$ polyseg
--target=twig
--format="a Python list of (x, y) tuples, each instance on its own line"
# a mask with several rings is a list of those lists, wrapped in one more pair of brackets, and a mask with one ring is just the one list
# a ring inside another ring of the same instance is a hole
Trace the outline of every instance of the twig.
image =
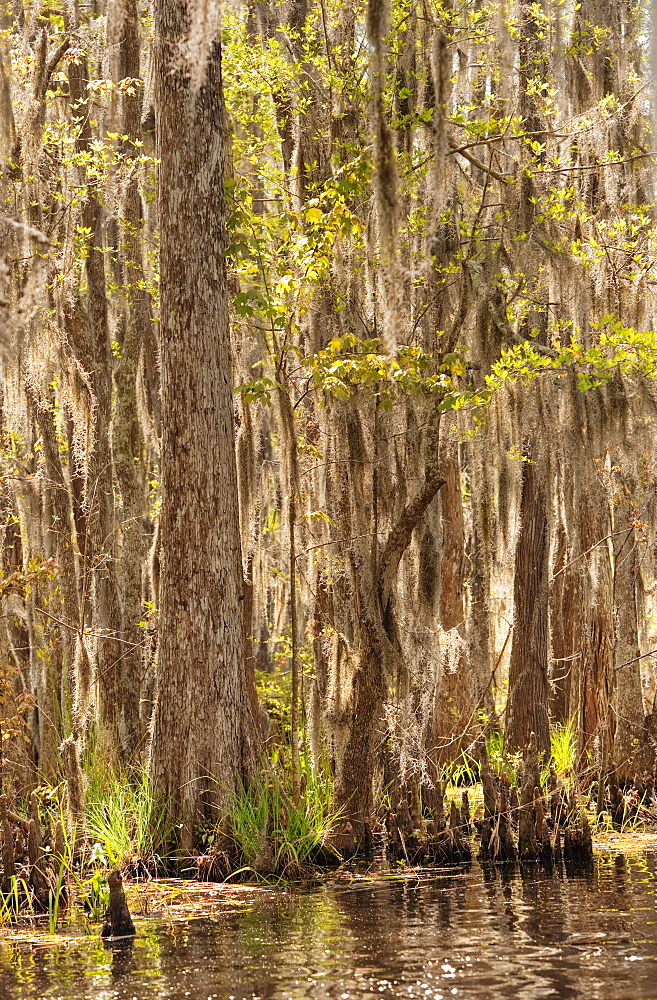
[(614, 670), (619, 670), (625, 667), (657, 653), (657, 649), (655, 649), (632, 659), (615, 667), (614, 666)]
[(477, 158), (466, 149), (460, 146), (450, 137), (448, 137), (448, 142), (453, 152), (457, 153), (462, 156), (478, 169), (503, 183), (507, 184), (511, 182), (512, 178), (504, 175)]

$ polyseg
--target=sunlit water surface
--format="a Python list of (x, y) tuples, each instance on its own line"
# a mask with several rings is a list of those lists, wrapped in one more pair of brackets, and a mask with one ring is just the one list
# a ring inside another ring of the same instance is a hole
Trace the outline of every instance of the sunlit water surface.
[(636, 856), (611, 855), (598, 860), (591, 872), (579, 875), (487, 872), (475, 864), (466, 872), (423, 873), (418, 879), (336, 880), (313, 889), (206, 889), (213, 913), (190, 917), (166, 906), (158, 915), (135, 917), (140, 936), (129, 946), (106, 946), (92, 938), (65, 941), (57, 946), (0, 940), (0, 1000), (60, 997), (66, 1000), (135, 998), (139, 1000), (204, 1000), (304, 998), (423, 998), (427, 1000), (518, 998), (588, 998), (592, 1000), (657, 1000), (657, 853)]

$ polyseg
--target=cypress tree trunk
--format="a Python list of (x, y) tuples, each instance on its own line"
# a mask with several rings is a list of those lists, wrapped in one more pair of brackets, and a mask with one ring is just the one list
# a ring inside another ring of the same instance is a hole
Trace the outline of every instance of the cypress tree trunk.
[(394, 604), (395, 584), (400, 561), (429, 506), (445, 483), (438, 461), (440, 411), (437, 405), (429, 412), (424, 449), (424, 474), (416, 491), (399, 512), (380, 549), (372, 542), (373, 504), (364, 491), (362, 467), (366, 457), (360, 418), (355, 411), (346, 409), (343, 432), (348, 444), (349, 461), (345, 463), (345, 477), (349, 484), (343, 500), (341, 529), (350, 533), (349, 567), (354, 607), (354, 620), (358, 636), (358, 664), (349, 682), (344, 740), (336, 753), (335, 806), (344, 810), (352, 824), (357, 842), (362, 838), (373, 807), (373, 786), (375, 755), (383, 730), (384, 705), (393, 673), (402, 658)]
[[(456, 447), (444, 465), (445, 485), (441, 491), (442, 509), (443, 541), (440, 557), (440, 594), (439, 601), (440, 623), (445, 632), (451, 632), (456, 643), (465, 638), (465, 530), (457, 451)], [(442, 762), (453, 760), (458, 756), (470, 728), (470, 716), (473, 706), (474, 677), (469, 669), (466, 648), (464, 643), (458, 661), (457, 669), (452, 673), (445, 671), (439, 696), (436, 700), (434, 719), (434, 745), (438, 748), (436, 758)]]
[(49, 497), (49, 509), (51, 520), (49, 527), (53, 538), (53, 547), (59, 567), (58, 582), (62, 617), (65, 625), (60, 632), (64, 653), (64, 664), (69, 684), (73, 684), (74, 659), (76, 646), (76, 636), (81, 631), (74, 548), (72, 509), (59, 453), (50, 400), (40, 402), (34, 399), (35, 416), (41, 437), (44, 466), (47, 477), (46, 491)]
[(352, 622), (358, 652), (346, 684), (342, 685), (344, 694), (340, 739), (334, 743), (335, 767), (335, 806), (344, 810), (352, 824), (357, 840), (361, 839), (373, 809), (373, 783), (376, 733), (383, 728), (383, 707), (387, 689), (388, 671), (391, 656), (382, 622), (376, 576), (377, 540), (372, 535), (373, 505), (366, 473), (368, 455), (359, 412), (348, 405), (337, 404), (336, 411), (342, 462), (339, 472), (343, 486), (339, 510), (339, 528), (341, 536), (349, 538), (348, 570), (354, 609)]
[[(103, 243), (102, 210), (96, 189), (90, 184), (80, 222), (90, 236), (84, 270), (87, 288), (84, 304), (79, 300), (65, 311), (67, 332), (78, 360), (91, 372), (90, 383), (93, 393), (93, 440), (88, 459), (84, 501), (87, 512), (86, 527), (88, 534), (84, 547), (85, 571), (91, 578), (92, 611), (99, 698), (98, 712), (101, 724), (108, 733), (113, 734), (119, 697), (116, 669), (122, 654), (119, 638), (122, 628), (122, 616), (116, 567), (114, 483), (111, 441), (112, 399), (112, 357), (109, 331)], [(78, 128), (75, 151), (89, 155), (92, 150), (87, 64), (83, 62), (69, 62), (67, 70), (71, 103)], [(76, 678), (79, 720), (87, 713), (90, 678), (86, 672)], [(73, 3), (64, 10), (66, 30), (73, 32), (80, 27), (79, 4)]]
[(467, 626), (468, 660), (480, 686), (476, 693), (479, 708), (484, 712), (488, 723), (496, 721), (494, 690), (496, 679), (492, 674), (491, 635), (491, 618), (489, 600), (491, 589), (490, 571), (491, 557), (491, 524), (491, 501), (486, 491), (485, 483), (477, 480), (478, 451), (482, 447), (476, 441), (470, 445), (470, 477), (477, 487), (472, 490), (472, 533), (468, 558), (471, 567), (470, 584), (470, 605)]
[(537, 750), (548, 755), (550, 751), (550, 740), (548, 706), (548, 531), (545, 493), (535, 463), (531, 460), (529, 446), (523, 448), (522, 487), (520, 518), (521, 523), (515, 555), (514, 590), (515, 621), (509, 673), (509, 693), (506, 714), (505, 746), (512, 751), (528, 746), (534, 732)]
[[(634, 525), (635, 512), (630, 505), (634, 495), (634, 485), (627, 474), (616, 473), (620, 488), (615, 496), (614, 543), (614, 611), (616, 631), (614, 647), (614, 677), (612, 702), (615, 726), (613, 752), (614, 765), (619, 780), (631, 778), (637, 771), (652, 770), (654, 765), (654, 751), (649, 744), (642, 696), (637, 608), (637, 581), (640, 561)], [(613, 466), (620, 471), (620, 456), (616, 456)]]
[[(142, 263), (143, 223), (140, 189), (134, 166), (123, 200), (122, 269), (125, 303), (117, 332), (122, 356), (115, 375), (116, 399), (112, 431), (115, 472), (121, 495), (121, 535), (122, 539), (120, 575), (124, 631), (124, 647), (117, 669), (117, 693), (116, 720), (119, 752), (126, 759), (136, 754), (142, 737), (140, 721), (140, 688), (144, 671), (143, 656), (143, 632), (138, 623), (143, 618), (142, 585), (142, 564), (147, 550), (143, 522), (146, 512), (143, 437), (139, 421), (137, 401), (137, 376), (143, 343), (147, 342), (152, 321), (149, 294), (144, 288), (144, 271)], [(112, 12), (117, 23), (119, 37), (115, 40), (116, 54), (112, 75), (116, 82), (122, 78), (138, 79), (140, 75), (138, 11), (135, 0), (113, 4)], [(135, 93), (122, 96), (122, 132), (127, 138), (124, 147), (125, 155), (135, 157), (141, 150), (133, 144), (140, 138), (141, 91), (135, 87)]]
[(96, 405), (94, 416), (94, 445), (89, 460), (87, 481), (88, 527), (91, 551), (93, 625), (95, 634), (99, 698), (99, 717), (104, 729), (113, 736), (117, 720), (117, 710), (120, 700), (118, 667), (123, 652), (119, 637), (122, 630), (122, 615), (116, 565), (116, 531), (113, 466), (111, 454), (112, 366), (106, 299), (101, 218), (101, 207), (93, 194), (83, 212), (84, 222), (93, 233), (86, 263), (86, 272), (89, 290), (87, 304), (94, 355), (94, 369), (93, 386)]
[(579, 767), (582, 771), (589, 766), (584, 752), (592, 750), (597, 741), (599, 754), (603, 758), (610, 748), (611, 730), (610, 703), (612, 679), (614, 627), (613, 614), (613, 579), (609, 545), (611, 530), (608, 499), (596, 473), (589, 477), (586, 490), (582, 490), (580, 526), (582, 552), (587, 554), (587, 574), (585, 586), (585, 620), (582, 645), (582, 667), (580, 685)]
[(248, 760), (252, 720), (247, 708), (243, 619), (243, 594), (234, 434), (230, 344), (226, 293), (224, 164), (228, 140), (221, 80), (220, 40), (209, 40), (204, 75), (197, 89), (191, 86), (189, 65), (181, 60), (182, 44), (189, 30), (191, 12), (183, 0), (158, 0), (155, 7), (155, 50), (158, 153), (160, 160), (162, 412), (162, 479), (160, 613), (160, 639), (156, 703), (150, 765), (154, 786), (183, 825), (183, 845), (192, 842), (192, 823), (227, 812)]
[(550, 589), (550, 613), (552, 648), (552, 657), (550, 667), (550, 714), (556, 723), (567, 724), (577, 704), (577, 685), (581, 664), (582, 621), (581, 578), (581, 561), (576, 554), (566, 524), (562, 520), (557, 529), (553, 573)]

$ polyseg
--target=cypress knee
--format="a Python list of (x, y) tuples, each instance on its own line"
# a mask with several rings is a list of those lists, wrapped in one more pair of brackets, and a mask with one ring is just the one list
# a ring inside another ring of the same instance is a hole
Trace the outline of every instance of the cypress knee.
[(102, 938), (113, 938), (135, 936), (135, 928), (126, 902), (121, 873), (118, 869), (109, 873), (107, 879), (110, 890), (110, 901), (105, 920), (101, 933)]

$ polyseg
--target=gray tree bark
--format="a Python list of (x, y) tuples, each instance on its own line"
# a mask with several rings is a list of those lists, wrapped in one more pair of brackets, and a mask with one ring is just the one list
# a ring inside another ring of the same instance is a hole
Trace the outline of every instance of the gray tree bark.
[(222, 93), (220, 41), (209, 40), (204, 77), (196, 92), (191, 86), (189, 65), (180, 54), (190, 26), (190, 10), (183, 0), (157, 0), (155, 7), (155, 57), (161, 251), (162, 486), (159, 662), (150, 769), (155, 788), (182, 825), (182, 845), (192, 843), (194, 823), (229, 812), (233, 795), (254, 752), (246, 686), (242, 575), (235, 452), (230, 345), (224, 257), (226, 208), (224, 182), (228, 137)]

